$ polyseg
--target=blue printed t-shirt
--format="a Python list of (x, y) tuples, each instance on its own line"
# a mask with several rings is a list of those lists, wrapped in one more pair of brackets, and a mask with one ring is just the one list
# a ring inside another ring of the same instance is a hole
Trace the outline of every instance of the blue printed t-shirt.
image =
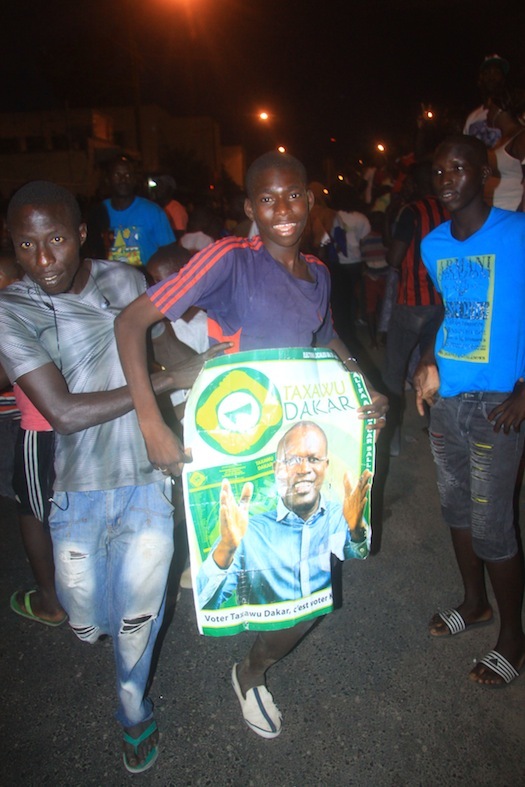
[(131, 205), (126, 210), (116, 210), (112, 207), (110, 198), (103, 201), (108, 213), (109, 225), (112, 236), (111, 246), (108, 252), (108, 260), (121, 261), (136, 266), (146, 265), (151, 256), (162, 246), (175, 242), (175, 237), (165, 213), (159, 206), (149, 200), (136, 196)]
[(443, 223), (429, 234), (422, 242), (422, 256), (433, 282), (444, 299), (445, 317), (436, 339), (436, 358), (440, 376), (440, 394), (445, 397), (473, 391), (511, 391), (519, 378), (525, 374), (525, 230), (525, 214), (492, 208), (486, 221), (478, 231), (463, 241), (452, 237), (450, 221)]
[(148, 295), (155, 306), (172, 321), (178, 319), (193, 304), (207, 311), (210, 342), (231, 341), (235, 344), (231, 351), (292, 347), (327, 346), (336, 335), (333, 327), (329, 305), (330, 295), (330, 279), (328, 269), (314, 256), (304, 255), (312, 281), (299, 280), (270, 255), (259, 236), (250, 239), (231, 237), (219, 241), (200, 252), (178, 273), (148, 289)]

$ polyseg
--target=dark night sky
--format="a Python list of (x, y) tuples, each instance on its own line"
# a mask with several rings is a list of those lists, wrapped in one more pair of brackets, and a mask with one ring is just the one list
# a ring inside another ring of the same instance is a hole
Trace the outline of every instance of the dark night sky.
[[(220, 123), (224, 142), (266, 147), (277, 140), (304, 159), (320, 156), (334, 136), (340, 150), (365, 152), (372, 139), (399, 140), (402, 134), (412, 135), (420, 100), (437, 108), (448, 106), (463, 116), (479, 102), (475, 83), (482, 56), (495, 51), (511, 60), (513, 81), (525, 85), (522, 38), (525, 27), (525, 2), (471, 0), (282, 0), (20, 0), (2, 15), (0, 38), (3, 63), (0, 96), (2, 111), (44, 108), (50, 106), (100, 106), (133, 102), (133, 49), (137, 53), (141, 73), (140, 84), (142, 101), (159, 103), (175, 114), (202, 114), (214, 116)], [(275, 114), (272, 126), (263, 129), (254, 116), (263, 107)]]

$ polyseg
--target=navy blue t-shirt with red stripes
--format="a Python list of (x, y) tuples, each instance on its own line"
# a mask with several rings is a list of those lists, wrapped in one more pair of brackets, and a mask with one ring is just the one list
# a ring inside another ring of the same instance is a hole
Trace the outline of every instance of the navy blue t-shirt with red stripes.
[(171, 321), (175, 321), (192, 305), (207, 311), (209, 342), (233, 341), (234, 345), (230, 352), (249, 350), (292, 347), (325, 346), (336, 336), (330, 310), (330, 278), (328, 270), (322, 262), (312, 255), (303, 255), (312, 281), (297, 279), (279, 262), (270, 255), (258, 235), (251, 239), (230, 237), (218, 241), (194, 256), (181, 271), (148, 289), (147, 293), (154, 305)]

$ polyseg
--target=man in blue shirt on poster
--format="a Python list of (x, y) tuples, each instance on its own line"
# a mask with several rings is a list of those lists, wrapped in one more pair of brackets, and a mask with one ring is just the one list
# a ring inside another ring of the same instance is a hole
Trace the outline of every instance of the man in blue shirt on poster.
[(331, 581), (330, 556), (334, 553), (340, 560), (351, 557), (364, 558), (368, 553), (367, 532), (361, 521), (371, 474), (365, 470), (355, 488), (347, 472), (344, 478), (345, 503), (326, 500), (321, 491), (329, 463), (327, 439), (322, 429), (313, 422), (299, 422), (289, 429), (278, 444), (274, 469), (278, 494), (277, 508), (250, 516), (249, 510), (254, 484), (244, 484), (238, 505), (227, 478), (223, 481), (220, 498), (220, 536), (201, 568), (197, 579), (200, 608), (218, 609), (236, 590), (238, 604), (263, 604), (300, 599), (328, 587)]

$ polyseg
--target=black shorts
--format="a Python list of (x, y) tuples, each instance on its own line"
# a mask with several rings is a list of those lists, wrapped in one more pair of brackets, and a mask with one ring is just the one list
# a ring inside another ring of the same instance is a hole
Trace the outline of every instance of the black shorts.
[(39, 432), (20, 429), (15, 450), (13, 485), (21, 514), (33, 515), (40, 521), (47, 524), (51, 503), (54, 479), (54, 440), (55, 436), (53, 431), (45, 431)]

